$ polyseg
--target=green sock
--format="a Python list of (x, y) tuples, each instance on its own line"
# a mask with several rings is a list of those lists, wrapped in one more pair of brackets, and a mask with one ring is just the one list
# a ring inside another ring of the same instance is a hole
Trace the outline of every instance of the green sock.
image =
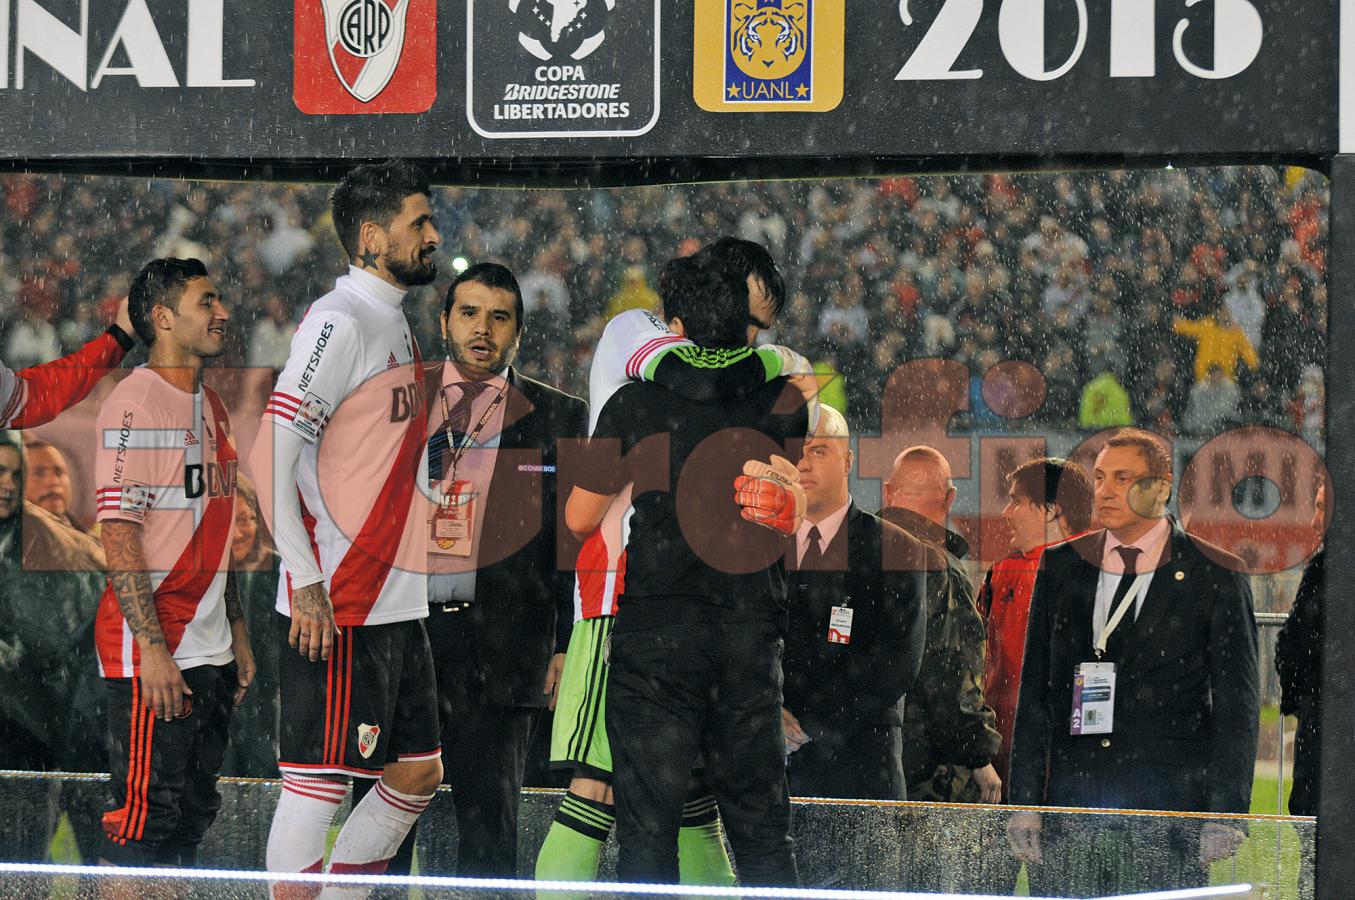
[[(597, 876), (601, 850), (615, 821), (615, 806), (583, 798), (569, 792), (561, 803), (538, 856), (535, 873), (536, 880), (571, 881), (593, 881)], [(543, 892), (539, 897), (556, 895)]]
[(707, 792), (694, 797), (689, 797), (684, 807), (684, 815), (678, 839), (680, 883), (687, 885), (730, 886), (735, 883), (735, 877), (724, 842), (715, 799)]

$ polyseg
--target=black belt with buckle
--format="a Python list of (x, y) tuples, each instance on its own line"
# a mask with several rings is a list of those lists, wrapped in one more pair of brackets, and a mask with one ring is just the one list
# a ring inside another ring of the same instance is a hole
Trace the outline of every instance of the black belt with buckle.
[(473, 601), (450, 600), (448, 601), (434, 602), (430, 603), (430, 612), (452, 613), (456, 613), (468, 610), (474, 605)]

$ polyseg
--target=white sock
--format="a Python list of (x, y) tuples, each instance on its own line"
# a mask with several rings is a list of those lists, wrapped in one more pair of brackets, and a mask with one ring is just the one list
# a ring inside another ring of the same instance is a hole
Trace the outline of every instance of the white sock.
[[(265, 861), (269, 872), (322, 872), (324, 852), (330, 828), (348, 789), (346, 781), (315, 777), (307, 777), (284, 773), (282, 791), (272, 823)], [(320, 884), (277, 883), (273, 885), (273, 896), (278, 900), (313, 897), (319, 893)]]
[[(432, 799), (432, 794), (420, 796), (402, 793), (391, 788), (382, 781), (378, 781), (349, 816), (333, 848), (329, 870), (333, 874), (383, 874), (390, 859), (396, 852), (413, 825)], [(323, 900), (334, 900), (365, 897), (370, 890), (369, 886), (339, 887), (330, 885), (320, 895)]]

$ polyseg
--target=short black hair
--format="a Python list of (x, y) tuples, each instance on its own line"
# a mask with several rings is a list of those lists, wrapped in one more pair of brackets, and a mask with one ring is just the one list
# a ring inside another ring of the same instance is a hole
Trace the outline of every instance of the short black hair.
[(784, 280), (772, 257), (765, 247), (755, 242), (730, 236), (723, 236), (702, 248), (697, 255), (716, 258), (728, 267), (729, 273), (739, 282), (745, 285), (749, 276), (760, 282), (774, 316), (779, 315), (785, 303), (786, 289)]
[(1056, 508), (1067, 521), (1070, 531), (1077, 534), (1090, 528), (1094, 493), (1092, 484), (1085, 471), (1075, 463), (1058, 457), (1045, 457), (1031, 460), (1017, 467), (1009, 477), (1009, 484), (1017, 495), (1045, 509)]
[(452, 281), (446, 293), (443, 316), (449, 316), (453, 305), (455, 291), (460, 285), (470, 282), (478, 283), (488, 288), (508, 291), (515, 298), (516, 333), (521, 334), (525, 326), (525, 314), (523, 297), (517, 279), (507, 267), (494, 262), (483, 262), (470, 266)]
[(135, 332), (148, 347), (153, 344), (155, 336), (150, 317), (151, 309), (158, 304), (176, 310), (188, 282), (194, 279), (210, 277), (205, 266), (199, 259), (159, 258), (146, 264), (137, 275), (128, 291), (129, 315)]
[(391, 159), (383, 162), (360, 165), (349, 172), (331, 194), (331, 210), (334, 227), (340, 242), (350, 259), (358, 254), (360, 230), (364, 221), (374, 221), (386, 227), (400, 211), (406, 197), (416, 194), (431, 195), (429, 174), (421, 167), (405, 160)]
[(659, 293), (665, 319), (681, 318), (687, 338), (702, 347), (727, 348), (745, 347), (748, 300), (745, 282), (741, 293), (733, 289), (729, 268), (718, 259), (699, 255), (674, 258), (665, 265), (659, 276)]

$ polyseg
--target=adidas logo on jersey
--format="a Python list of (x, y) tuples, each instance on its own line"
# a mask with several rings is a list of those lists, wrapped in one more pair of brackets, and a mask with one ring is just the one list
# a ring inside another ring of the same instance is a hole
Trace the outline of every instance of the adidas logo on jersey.
[(388, 357), (387, 365), (388, 369), (398, 367), (398, 363), (392, 351)]
[(197, 446), (200, 443), (192, 431), (185, 431), (184, 442), (185, 447)]

